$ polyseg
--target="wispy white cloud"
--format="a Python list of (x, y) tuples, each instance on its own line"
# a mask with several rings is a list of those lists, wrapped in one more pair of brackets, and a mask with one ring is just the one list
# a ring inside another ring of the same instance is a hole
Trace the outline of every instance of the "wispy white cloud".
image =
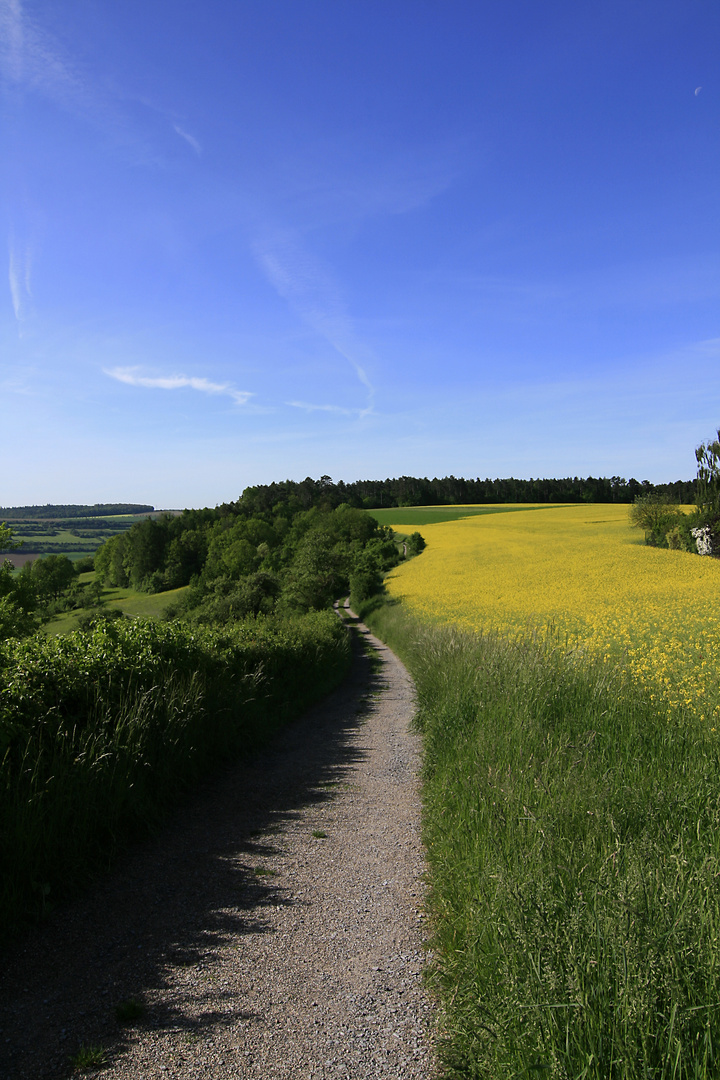
[(369, 414), (372, 410), (371, 408), (359, 409), (354, 409), (328, 404), (315, 404), (299, 401), (288, 401), (285, 404), (291, 407), (300, 409), (309, 412), (325, 412), (361, 418)]
[(237, 390), (230, 383), (216, 383), (202, 377), (196, 377), (179, 374), (164, 376), (145, 376), (139, 373), (140, 369), (136, 367), (118, 367), (111, 369), (103, 369), (105, 374), (118, 381), (128, 385), (152, 389), (173, 390), (187, 388), (211, 395), (222, 395), (230, 397), (237, 405), (244, 405), (253, 396), (251, 392)]
[(14, 251), (11, 247), (9, 261), (9, 281), (12, 303), (16, 319), (19, 321), (21, 317), (21, 293)]
[(373, 411), (375, 390), (362, 361), (369, 351), (357, 339), (352, 322), (337, 285), (327, 270), (303, 248), (296, 233), (288, 231), (277, 231), (255, 241), (254, 249), (256, 257), (267, 278), (281, 297), (287, 301), (296, 313), (352, 367), (358, 380), (366, 392), (366, 406), (362, 411), (364, 416)]
[(0, 0), (0, 57), (2, 61), (2, 69), (11, 81), (19, 81), (22, 76), (23, 41), (24, 37), (20, 0)]
[(0, 0), (0, 73), (5, 81), (11, 85), (36, 91), (65, 105), (81, 106), (85, 109), (94, 107), (94, 95), (72, 63), (63, 53), (61, 46), (35, 21), (26, 13), (21, 0)]
[(177, 124), (173, 124), (174, 131), (183, 139), (188, 143), (198, 156), (203, 152), (200, 144), (196, 138), (187, 132)]
[(134, 162), (145, 161), (155, 166), (160, 152), (157, 131), (137, 121), (135, 106), (138, 102), (161, 114), (171, 124), (177, 135), (185, 140), (199, 156), (203, 150), (197, 139), (178, 124), (170, 110), (157, 108), (143, 98), (117, 86), (109, 75), (101, 76), (77, 55), (68, 52), (67, 47), (43, 26), (39, 15), (35, 17), (22, 0), (0, 0), (0, 81), (19, 95), (32, 94), (40, 96), (55, 106), (83, 119), (106, 133), (111, 133), (114, 145), (130, 151)]
[(22, 250), (17, 246), (12, 235), (9, 242), (8, 278), (12, 305), (17, 322), (20, 323), (27, 317), (28, 303), (32, 295), (31, 286), (32, 251), (28, 244)]

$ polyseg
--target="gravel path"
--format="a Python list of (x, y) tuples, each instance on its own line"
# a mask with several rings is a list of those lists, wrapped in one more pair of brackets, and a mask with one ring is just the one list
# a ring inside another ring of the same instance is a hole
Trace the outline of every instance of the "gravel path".
[[(69, 1059), (82, 1044), (106, 1048), (106, 1064), (85, 1075), (140, 1080), (159, 1078), (401, 1078), (426, 1080), (435, 1073), (432, 1046), (433, 1009), (419, 978), (423, 961), (423, 854), (419, 838), (418, 745), (408, 726), (413, 712), (413, 688), (406, 670), (388, 649), (359, 625), (355, 630), (353, 671), (342, 687), (285, 732), (270, 750), (248, 765), (231, 768), (182, 808), (159, 836), (125, 856), (108, 879), (52, 919), (10, 956), (0, 975), (0, 1079), (51, 1080), (72, 1075)], [(142, 1003), (142, 1016), (131, 1024), (118, 1024), (115, 1008), (132, 997)]]

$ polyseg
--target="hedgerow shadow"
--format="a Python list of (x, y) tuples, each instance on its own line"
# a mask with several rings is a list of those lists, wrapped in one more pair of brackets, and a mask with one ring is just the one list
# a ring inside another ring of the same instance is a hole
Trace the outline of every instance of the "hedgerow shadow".
[[(81, 899), (56, 910), (46, 923), (10, 948), (0, 979), (3, 1037), (0, 1043), (0, 1077), (41, 1080), (70, 1075), (70, 1059), (83, 1046), (102, 1046), (106, 1063), (119, 1060), (137, 1029), (186, 1032), (189, 1042), (254, 1015), (236, 995), (193, 988), (192, 1004), (173, 983), (184, 968), (213, 969), (219, 951), (242, 943), (243, 934), (271, 933), (265, 913), (268, 907), (297, 904), (280, 876), (266, 876), (256, 870), (276, 853), (283, 831), (314, 805), (334, 799), (356, 763), (366, 755), (352, 740), (365, 718), (356, 705), (382, 688), (381, 666), (355, 628), (351, 670), (341, 687), (280, 733), (271, 747), (209, 779), (152, 839), (131, 849), (116, 862), (114, 869)], [(132, 1000), (142, 1004), (132, 1022), (120, 1023), (116, 1014), (119, 1004)]]

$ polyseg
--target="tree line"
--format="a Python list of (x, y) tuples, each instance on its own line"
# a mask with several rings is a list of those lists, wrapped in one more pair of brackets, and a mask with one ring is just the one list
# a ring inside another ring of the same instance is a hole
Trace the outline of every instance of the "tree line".
[(302, 481), (290, 481), (248, 487), (243, 491), (240, 502), (257, 510), (267, 511), (278, 501), (288, 501), (301, 510), (323, 503), (333, 506), (343, 503), (360, 508), (369, 509), (411, 506), (534, 502), (539, 503), (632, 503), (640, 495), (659, 494), (679, 503), (694, 503), (697, 484), (697, 479), (655, 485), (646, 480), (626, 479), (622, 477), (580, 477), (523, 479), (507, 478), (464, 479), (451, 476), (433, 479), (404, 476), (382, 480), (362, 480), (351, 483), (335, 482), (327, 475), (315, 480), (309, 477)]
[(0, 508), (0, 520), (4, 521), (24, 519), (47, 519), (101, 517), (124, 515), (137, 515), (153, 512), (155, 507), (147, 504), (134, 504), (113, 503), (107, 504), (82, 505), (78, 504), (51, 504)]

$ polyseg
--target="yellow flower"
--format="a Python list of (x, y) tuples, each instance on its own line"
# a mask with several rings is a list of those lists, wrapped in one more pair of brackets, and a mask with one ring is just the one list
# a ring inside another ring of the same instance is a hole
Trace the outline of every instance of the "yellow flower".
[(646, 547), (636, 531), (628, 527), (627, 506), (595, 504), (562, 507), (525, 505), (498, 508), (508, 512), (483, 515), (421, 527), (428, 546), (421, 556), (401, 565), (389, 576), (390, 595), (399, 596), (420, 616), (478, 630), (490, 628), (507, 633), (556, 639), (568, 648), (580, 648), (607, 661), (623, 661), (655, 701), (661, 698), (673, 709), (692, 709), (720, 717), (720, 563), (691, 554)]

